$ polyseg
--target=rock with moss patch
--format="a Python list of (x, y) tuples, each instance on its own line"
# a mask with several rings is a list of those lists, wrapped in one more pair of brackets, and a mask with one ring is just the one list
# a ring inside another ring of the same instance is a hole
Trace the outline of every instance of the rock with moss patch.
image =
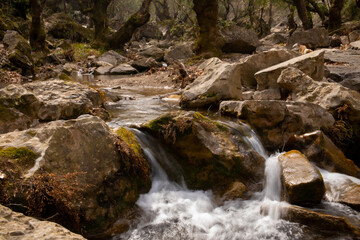
[(199, 113), (193, 112), (184, 113), (180, 112), (176, 112), (163, 115), (142, 127), (142, 129), (159, 138), (171, 147), (180, 157), (179, 163), (183, 168), (185, 175), (185, 180), (190, 188), (222, 190), (227, 189), (229, 185), (235, 181), (241, 181), (251, 190), (261, 189), (264, 170), (264, 159), (247, 145), (243, 139), (228, 127), (220, 123), (210, 120)]
[[(47, 205), (41, 213), (41, 217), (49, 217), (58, 212), (57, 220), (61, 223), (73, 228), (73, 220), (67, 221), (69, 211), (62, 213), (63, 204), (69, 204), (74, 212), (80, 211), (80, 225), (86, 233), (95, 233), (104, 231), (108, 228), (127, 210), (135, 203), (140, 193), (148, 191), (150, 187), (150, 173), (149, 166), (143, 155), (142, 151), (132, 133), (122, 129), (120, 137), (113, 133), (105, 123), (97, 117), (87, 115), (83, 115), (73, 120), (61, 120), (48, 123), (36, 128), (4, 134), (0, 135), (0, 161), (0, 171), (7, 175), (9, 184), (17, 189), (11, 189), (17, 192), (17, 198), (10, 198), (9, 202), (18, 203), (26, 203), (26, 190), (19, 187), (29, 184), (45, 174), (52, 174), (52, 179), (65, 179), (68, 174), (76, 174), (77, 178), (72, 183), (80, 189), (75, 192), (73, 198), (66, 200), (71, 202), (63, 202), (61, 194), (66, 194), (62, 191), (55, 203), (50, 199)], [(28, 162), (23, 156), (29, 156), (29, 151), (32, 162), (26, 167), (19, 168), (20, 160), (15, 162), (11, 159), (24, 159)], [(15, 177), (13, 171), (18, 171)], [(17, 169), (21, 169), (20, 173)]]
[(293, 150), (283, 154), (278, 157), (279, 163), (281, 167), (281, 176), (283, 187), (282, 195), (285, 200), (292, 204), (299, 204), (320, 203), (323, 197), (325, 192), (325, 188), (323, 179), (318, 169), (312, 165), (306, 157), (297, 150)]

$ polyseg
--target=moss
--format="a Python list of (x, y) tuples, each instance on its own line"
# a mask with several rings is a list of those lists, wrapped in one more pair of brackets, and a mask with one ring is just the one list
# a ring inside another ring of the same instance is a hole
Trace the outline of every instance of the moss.
[(71, 81), (71, 79), (67, 74), (63, 73), (62, 72), (59, 76), (59, 79), (66, 81)]
[(225, 132), (229, 132), (229, 128), (226, 126), (220, 123), (216, 122), (214, 122), (215, 125), (220, 131)]
[(9, 159), (13, 159), (20, 163), (21, 165), (28, 166), (33, 166), (35, 163), (35, 161), (38, 156), (39, 155), (27, 148), (23, 147), (18, 148), (14, 147), (8, 147), (10, 148), (1, 149), (0, 152), (0, 157), (4, 157)]
[(208, 119), (200, 113), (199, 112), (195, 112), (193, 116), (194, 116), (195, 119), (200, 120), (200, 119), (203, 120), (210, 120)]
[(161, 116), (160, 117), (153, 120), (149, 122), (149, 123), (145, 125), (145, 129), (146, 128), (152, 131), (156, 131), (156, 132), (163, 129), (162, 125), (163, 126), (167, 125), (171, 122), (174, 121), (173, 118), (174, 117), (170, 114), (165, 114)]
[(72, 45), (72, 49), (74, 49), (74, 56), (76, 60), (82, 60), (87, 59), (87, 57), (92, 55), (99, 56), (100, 56), (101, 52), (101, 51), (105, 51), (102, 49), (98, 50), (91, 47), (91, 45), (82, 43), (76, 43)]
[(120, 128), (116, 130), (116, 134), (121, 138), (121, 140), (125, 141), (132, 149), (135, 153), (136, 155), (140, 155), (142, 152), (142, 150), (137, 140), (136, 139), (135, 134), (129, 130), (123, 127), (120, 127)]

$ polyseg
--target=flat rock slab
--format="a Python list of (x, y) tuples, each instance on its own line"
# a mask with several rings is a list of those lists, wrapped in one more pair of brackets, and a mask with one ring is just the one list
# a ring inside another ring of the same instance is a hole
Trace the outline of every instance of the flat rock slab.
[(292, 150), (292, 151), (282, 154), (278, 157), (279, 163), (281, 167), (281, 174), (284, 188), (283, 191), (283, 198), (292, 204), (320, 203), (323, 197), (325, 192), (325, 188), (323, 179), (318, 169), (312, 165), (306, 157), (297, 150)]
[(110, 74), (115, 75), (121, 75), (136, 74), (138, 72), (135, 68), (128, 64), (124, 63), (125, 64), (121, 64), (115, 67), (110, 70)]
[(85, 240), (85, 238), (80, 235), (71, 232), (67, 229), (56, 223), (47, 221), (41, 221), (34, 218), (25, 216), (21, 213), (14, 212), (10, 209), (1, 205), (0, 206), (0, 239), (15, 240), (21, 239), (24, 240), (31, 240), (35, 239), (40, 240), (50, 239), (69, 240)]

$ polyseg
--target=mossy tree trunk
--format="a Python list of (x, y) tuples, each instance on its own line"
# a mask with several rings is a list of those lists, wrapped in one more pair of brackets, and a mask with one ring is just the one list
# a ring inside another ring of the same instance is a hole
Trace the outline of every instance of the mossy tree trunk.
[(101, 45), (105, 45), (106, 43), (106, 38), (109, 33), (109, 29), (107, 13), (107, 9), (112, 0), (91, 0), (90, 3), (91, 6), (88, 9), (85, 5), (83, 0), (78, 0), (82, 12), (87, 15), (88, 13), (90, 16), (90, 18), (94, 26), (94, 42), (97, 44)]
[(30, 44), (33, 50), (38, 51), (45, 51), (46, 49), (46, 33), (43, 25), (42, 18), (42, 14), (44, 6), (45, 6), (46, 0), (30, 0), (31, 15), (32, 19), (31, 18), (30, 33)]
[(117, 32), (110, 36), (109, 40), (109, 44), (110, 48), (117, 49), (118, 49), (122, 48), (124, 44), (128, 42), (131, 38), (136, 29), (142, 26), (148, 22), (150, 18), (149, 8), (152, 0), (143, 0), (142, 5), (139, 10), (128, 19)]
[(313, 27), (312, 21), (306, 8), (306, 4), (305, 0), (293, 0), (294, 4), (296, 7), (298, 14), (299, 17), (302, 23), (302, 25), (305, 30), (310, 29)]
[(332, 4), (329, 10), (329, 30), (335, 30), (341, 27), (341, 12), (345, 2), (344, 0), (333, 0)]
[(218, 18), (218, 4), (217, 0), (193, 0), (194, 7), (193, 8), (196, 14), (197, 20), (199, 27), (199, 34), (196, 45), (196, 54), (203, 54), (207, 57), (216, 56), (221, 54), (221, 50), (224, 44), (224, 39), (220, 34), (217, 22)]

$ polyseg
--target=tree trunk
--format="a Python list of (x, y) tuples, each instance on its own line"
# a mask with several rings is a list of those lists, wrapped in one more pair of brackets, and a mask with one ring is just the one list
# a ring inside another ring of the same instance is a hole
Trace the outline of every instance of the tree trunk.
[(31, 15), (32, 19), (31, 18), (30, 35), (30, 44), (33, 50), (40, 51), (45, 51), (46, 49), (46, 35), (41, 16), (42, 16), (43, 9), (45, 5), (46, 0), (30, 0)]
[(248, 13), (251, 27), (253, 26), (254, 22), (254, 13), (255, 9), (254, 0), (249, 0), (248, 7)]
[(290, 6), (290, 12), (288, 16), (288, 23), (289, 35), (291, 36), (296, 29), (297, 29), (297, 25), (294, 19), (295, 7), (291, 5)]
[(199, 27), (199, 34), (196, 45), (196, 54), (206, 54), (207, 57), (219, 55), (221, 54), (221, 49), (224, 44), (224, 41), (221, 35), (220, 35), (217, 23), (218, 15), (218, 4), (217, 0), (193, 0), (194, 7), (193, 8), (196, 14)]
[(105, 43), (106, 42), (106, 38), (109, 32), (108, 18), (107, 15), (107, 9), (111, 1), (112, 0), (94, 0), (92, 9), (90, 13), (91, 18), (94, 25), (94, 39), (95, 43), (97, 43), (101, 45)]
[(344, 0), (333, 0), (333, 2), (330, 8), (329, 13), (329, 30), (332, 31), (337, 29), (341, 27), (341, 12), (344, 5)]
[(309, 16), (307, 11), (306, 6), (305, 0), (293, 0), (294, 4), (296, 7), (298, 14), (299, 17), (302, 23), (303, 27), (305, 30), (310, 29), (313, 27), (311, 19), (309, 19)]
[(110, 35), (109, 41), (109, 45), (111, 48), (118, 49), (122, 48), (124, 44), (128, 42), (131, 38), (136, 29), (142, 26), (148, 22), (150, 18), (149, 7), (152, 0), (144, 0), (141, 7), (138, 12), (137, 12), (131, 16), (118, 31), (111, 36)]

